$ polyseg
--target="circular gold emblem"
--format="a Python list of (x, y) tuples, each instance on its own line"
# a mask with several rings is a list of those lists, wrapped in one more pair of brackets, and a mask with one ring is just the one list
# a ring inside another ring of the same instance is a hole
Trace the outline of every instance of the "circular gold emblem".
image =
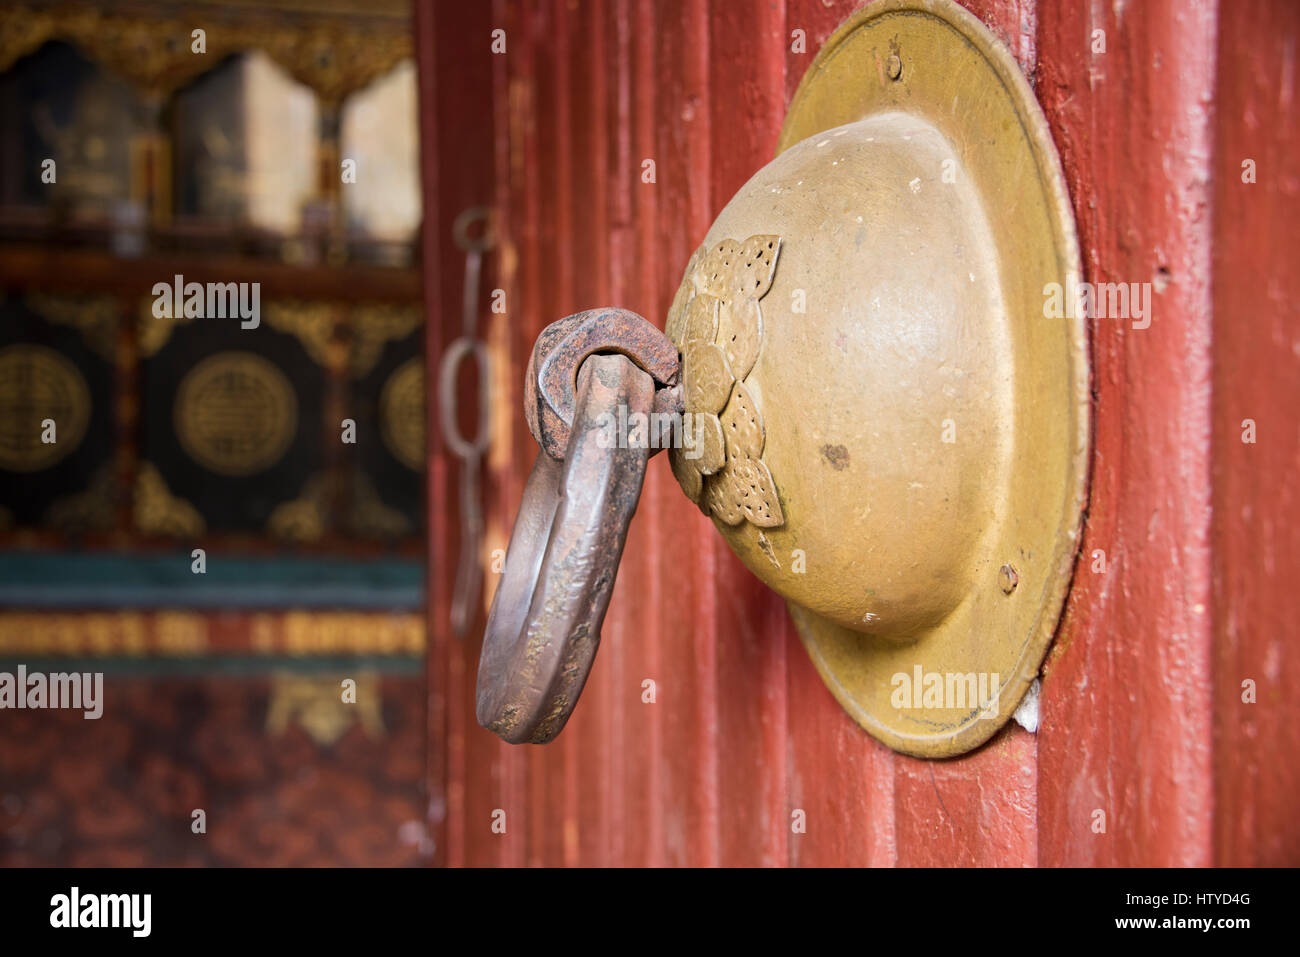
[[(42, 346), (14, 345), (0, 351), (0, 468), (16, 472), (33, 472), (48, 468), (75, 450), (84, 438), (89, 422), (91, 406), (89, 388), (77, 367), (54, 350)], [(45, 420), (52, 420), (53, 429), (48, 428)]]
[(230, 476), (247, 476), (270, 467), (281, 459), (295, 436), (297, 423), (297, 400), (289, 380), (274, 364), (252, 353), (233, 351), (213, 355), (198, 363), (181, 381), (174, 407), (174, 425), (181, 445), (193, 460), (213, 472)]
[(400, 462), (415, 471), (423, 470), (425, 447), (425, 392), (422, 359), (412, 358), (401, 365), (390, 375), (381, 392), (380, 411), (381, 434), (387, 447)]

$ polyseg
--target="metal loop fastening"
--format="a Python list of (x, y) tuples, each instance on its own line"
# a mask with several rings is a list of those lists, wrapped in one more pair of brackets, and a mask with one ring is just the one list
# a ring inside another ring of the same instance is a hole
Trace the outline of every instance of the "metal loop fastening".
[(617, 353), (625, 356), (639, 368), (650, 375), (656, 384), (655, 411), (680, 413), (682, 409), (680, 390), (673, 388), (678, 384), (679, 364), (677, 349), (660, 330), (638, 314), (623, 309), (601, 308), (577, 313), (549, 325), (540, 334), (531, 354), (526, 374), (525, 414), (531, 433), (542, 448), (554, 458), (562, 458), (573, 416), (578, 370), (588, 356), (604, 353)]
[[(450, 610), (452, 630), (458, 637), (467, 634), (476, 613), (482, 583), (481, 550), (483, 525), (479, 483), (481, 461), (491, 442), (489, 353), (486, 345), (478, 335), (478, 306), (483, 254), (495, 245), (492, 212), (487, 206), (476, 206), (463, 211), (452, 224), (455, 243), (466, 253), (462, 303), (462, 335), (448, 346), (441, 363), (438, 386), (440, 418), (445, 440), (451, 452), (463, 462), (460, 473), (461, 529), (461, 558)], [(456, 374), (461, 361), (472, 352), (479, 366), (478, 389), (478, 429), (474, 440), (467, 440), (460, 433), (457, 420)], [(477, 236), (471, 236), (471, 229), (478, 221), (484, 225)]]
[[(453, 222), (453, 239), (462, 251), (482, 253), (491, 249), (495, 242), (491, 209), (486, 206), (474, 206), (463, 210)], [(483, 223), (482, 232), (475, 238), (470, 232), (473, 225), (479, 222)]]
[(562, 459), (553, 458), (543, 449), (537, 455), (512, 534), (502, 577), (491, 607), (478, 673), (476, 712), (480, 724), (512, 743), (546, 743), (557, 735), (571, 714), (591, 667), (630, 522), (639, 498), (650, 449), (641, 444), (610, 440), (609, 416), (649, 414), (655, 399), (655, 380), (623, 355), (591, 355), (578, 368), (576, 404)]
[[(491, 413), (489, 388), (490, 356), (486, 344), (481, 340), (461, 336), (447, 347), (440, 363), (439, 380), (439, 408), (444, 441), (452, 453), (462, 459), (483, 456), (491, 443)], [(461, 435), (457, 418), (456, 376), (460, 363), (469, 355), (473, 355), (478, 366), (478, 427), (474, 438), (470, 441)]]

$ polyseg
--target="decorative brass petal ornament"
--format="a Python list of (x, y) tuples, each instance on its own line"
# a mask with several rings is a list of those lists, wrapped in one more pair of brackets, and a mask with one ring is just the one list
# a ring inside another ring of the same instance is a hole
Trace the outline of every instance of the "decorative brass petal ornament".
[[(771, 472), (759, 459), (763, 446), (763, 425), (756, 401), (743, 384), (759, 357), (762, 335), (762, 317), (759, 302), (771, 286), (782, 241), (778, 235), (758, 234), (741, 241), (726, 238), (696, 251), (677, 293), (667, 323), (668, 334), (681, 353), (685, 416), (694, 423), (693, 437), (699, 445), (688, 450), (671, 449), (672, 469), (687, 496), (705, 511), (731, 527), (747, 520), (758, 527), (774, 527), (784, 520)], [(721, 456), (712, 442), (719, 432), (724, 446)]]

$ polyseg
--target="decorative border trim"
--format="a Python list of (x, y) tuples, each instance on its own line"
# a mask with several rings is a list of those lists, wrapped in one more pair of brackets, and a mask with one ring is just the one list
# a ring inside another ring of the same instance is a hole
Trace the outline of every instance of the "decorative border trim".
[(395, 611), (423, 611), (426, 569), (424, 562), (392, 559), (359, 561), (325, 558), (270, 558), (208, 554), (206, 574), (192, 574), (189, 549), (165, 555), (120, 554), (55, 554), (14, 551), (0, 552), (0, 606), (29, 609), (152, 608), (231, 609), (381, 609)]

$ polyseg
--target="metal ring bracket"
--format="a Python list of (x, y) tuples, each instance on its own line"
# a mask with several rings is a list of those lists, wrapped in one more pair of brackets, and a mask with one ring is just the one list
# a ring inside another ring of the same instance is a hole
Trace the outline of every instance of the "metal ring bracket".
[[(456, 244), (462, 251), (483, 253), (491, 249), (495, 243), (491, 209), (486, 206), (475, 206), (462, 211), (456, 218), (453, 224), (453, 237)], [(476, 236), (471, 235), (471, 230), (475, 223), (482, 223), (482, 231)]]
[[(441, 361), (438, 385), (439, 393), (439, 405), (444, 441), (453, 454), (463, 459), (485, 454), (491, 442), (491, 411), (489, 390), (490, 376), (490, 356), (486, 344), (481, 340), (462, 336), (451, 343), (446, 349)], [(478, 425), (475, 438), (470, 441), (461, 435), (457, 421), (456, 375), (460, 364), (470, 354), (478, 365)]]
[(576, 401), (562, 461), (539, 450), (513, 530), (502, 577), (490, 611), (478, 673), (476, 712), (479, 723), (511, 743), (545, 743), (557, 736), (573, 710), (591, 667), (629, 525), (641, 491), (649, 450), (626, 442), (610, 441), (609, 416), (649, 414), (655, 399), (655, 380), (623, 355), (591, 355), (578, 367)]

